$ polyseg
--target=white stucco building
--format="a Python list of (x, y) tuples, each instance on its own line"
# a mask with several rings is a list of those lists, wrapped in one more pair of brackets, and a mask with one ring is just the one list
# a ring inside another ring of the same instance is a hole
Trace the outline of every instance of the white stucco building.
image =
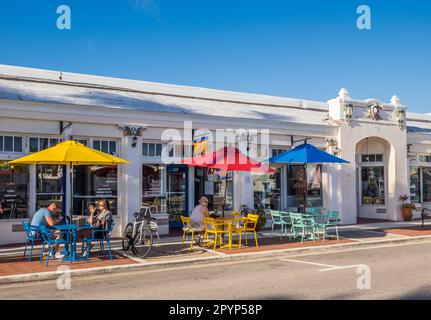
[[(0, 66), (0, 200), (3, 209), (0, 215), (0, 244), (23, 241), (24, 235), (20, 230), (20, 221), (30, 217), (37, 208), (53, 200), (61, 202), (64, 198), (66, 210), (73, 210), (73, 214), (86, 214), (87, 204), (103, 197), (110, 201), (115, 215), (117, 236), (143, 203), (157, 206), (161, 233), (168, 233), (169, 223), (174, 227), (180, 214), (189, 213), (200, 196), (209, 196), (212, 207), (216, 210), (224, 181), (218, 172), (200, 168), (189, 168), (181, 165), (174, 158), (170, 164), (163, 163), (161, 156), (163, 147), (162, 134), (175, 128), (185, 139), (182, 144), (175, 147), (171, 155), (180, 158), (189, 144), (197, 143), (218, 129), (233, 129), (238, 143), (247, 146), (251, 140), (265, 146), (260, 130), (269, 130), (269, 146), (257, 149), (258, 160), (264, 161), (273, 155), (288, 149), (306, 139), (309, 143), (336, 154), (349, 161), (348, 165), (298, 166), (274, 166), (278, 169), (276, 174), (259, 176), (249, 173), (233, 173), (228, 182), (228, 201), (231, 209), (238, 209), (241, 204), (252, 206), (260, 204), (272, 209), (295, 210), (303, 204), (304, 198), (300, 191), (308, 188), (307, 205), (340, 211), (343, 224), (354, 224), (359, 218), (401, 220), (398, 197), (404, 194), (411, 195), (414, 202), (424, 207), (431, 206), (431, 115), (410, 113), (395, 95), (389, 102), (355, 99), (343, 88), (335, 98), (325, 102), (320, 102), (206, 89), (7, 66)], [(72, 175), (59, 166), (37, 166), (9, 167), (8, 161), (53, 145), (66, 137), (75, 139), (97, 149), (117, 155), (130, 161), (130, 164), (119, 167), (77, 167)], [(62, 197), (61, 181), (63, 174), (68, 179), (74, 179), (73, 201)], [(189, 124), (193, 135), (186, 133)]]

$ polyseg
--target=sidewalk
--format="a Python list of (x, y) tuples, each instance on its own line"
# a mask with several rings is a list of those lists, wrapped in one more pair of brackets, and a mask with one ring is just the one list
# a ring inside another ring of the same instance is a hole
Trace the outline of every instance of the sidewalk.
[[(240, 249), (221, 249), (213, 250), (196, 246), (191, 251), (189, 242), (182, 247), (181, 242), (181, 237), (166, 237), (159, 239), (155, 239), (155, 243), (149, 256), (144, 259), (137, 259), (128, 252), (124, 252), (121, 247), (121, 240), (112, 240), (113, 250), (113, 261), (105, 259), (97, 253), (97, 246), (93, 249), (96, 253), (89, 262), (64, 263), (61, 265), (70, 267), (72, 276), (93, 275), (144, 269), (154, 269), (166, 267), (179, 266), (254, 258), (262, 256), (268, 257), (275, 255), (308, 251), (322, 251), (343, 249), (356, 246), (371, 245), (382, 243), (431, 240), (431, 222), (422, 229), (420, 220), (412, 222), (382, 222), (339, 227), (340, 241), (332, 237), (324, 241), (320, 240), (301, 243), (300, 241), (289, 242), (287, 237), (280, 238), (279, 230), (271, 231), (265, 230), (259, 234), (259, 247), (255, 248), (253, 239), (249, 238), (249, 246), (245, 246)], [(50, 261), (49, 268), (39, 262), (40, 245), (35, 247), (32, 262), (23, 259), (23, 245), (0, 246), (0, 284), (28, 281), (51, 280), (58, 278), (62, 271), (58, 271), (60, 260)]]

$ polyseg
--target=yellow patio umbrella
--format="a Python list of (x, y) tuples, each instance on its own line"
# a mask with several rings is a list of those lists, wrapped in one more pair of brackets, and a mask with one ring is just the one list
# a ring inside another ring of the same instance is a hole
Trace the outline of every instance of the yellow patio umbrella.
[(128, 162), (122, 159), (105, 153), (88, 147), (74, 140), (69, 140), (58, 144), (55, 146), (44, 150), (9, 162), (12, 165), (27, 164), (25, 165), (32, 164), (75, 165), (110, 165), (127, 164)]
[[(126, 164), (129, 162), (122, 159), (105, 153), (88, 147), (74, 140), (67, 140), (52, 147), (44, 150), (9, 162), (12, 165), (29, 165), (33, 164), (58, 165), (69, 165), (72, 171), (73, 166), (80, 165), (113, 165)], [(63, 179), (63, 194), (66, 195), (66, 185)], [(64, 202), (63, 200), (63, 215), (64, 213)], [(70, 179), (71, 183), (73, 179)]]

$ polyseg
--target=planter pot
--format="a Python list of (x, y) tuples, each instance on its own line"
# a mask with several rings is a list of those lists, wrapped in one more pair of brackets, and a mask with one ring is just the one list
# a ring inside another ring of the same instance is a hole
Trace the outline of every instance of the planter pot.
[(413, 217), (413, 209), (411, 208), (402, 208), (402, 216), (404, 221), (411, 221)]

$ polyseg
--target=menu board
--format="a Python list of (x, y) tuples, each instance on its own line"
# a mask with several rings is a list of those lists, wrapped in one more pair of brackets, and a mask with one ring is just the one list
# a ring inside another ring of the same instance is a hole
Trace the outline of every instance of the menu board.
[(150, 182), (150, 187), (148, 191), (149, 194), (161, 194), (161, 184), (160, 180), (152, 179)]
[(204, 188), (204, 194), (210, 196), (214, 195), (214, 182), (210, 181), (205, 181)]
[(111, 187), (109, 184), (105, 183), (106, 184), (102, 184), (98, 185), (96, 192), (96, 195), (99, 196), (103, 197), (106, 196), (112, 196), (113, 194)]

